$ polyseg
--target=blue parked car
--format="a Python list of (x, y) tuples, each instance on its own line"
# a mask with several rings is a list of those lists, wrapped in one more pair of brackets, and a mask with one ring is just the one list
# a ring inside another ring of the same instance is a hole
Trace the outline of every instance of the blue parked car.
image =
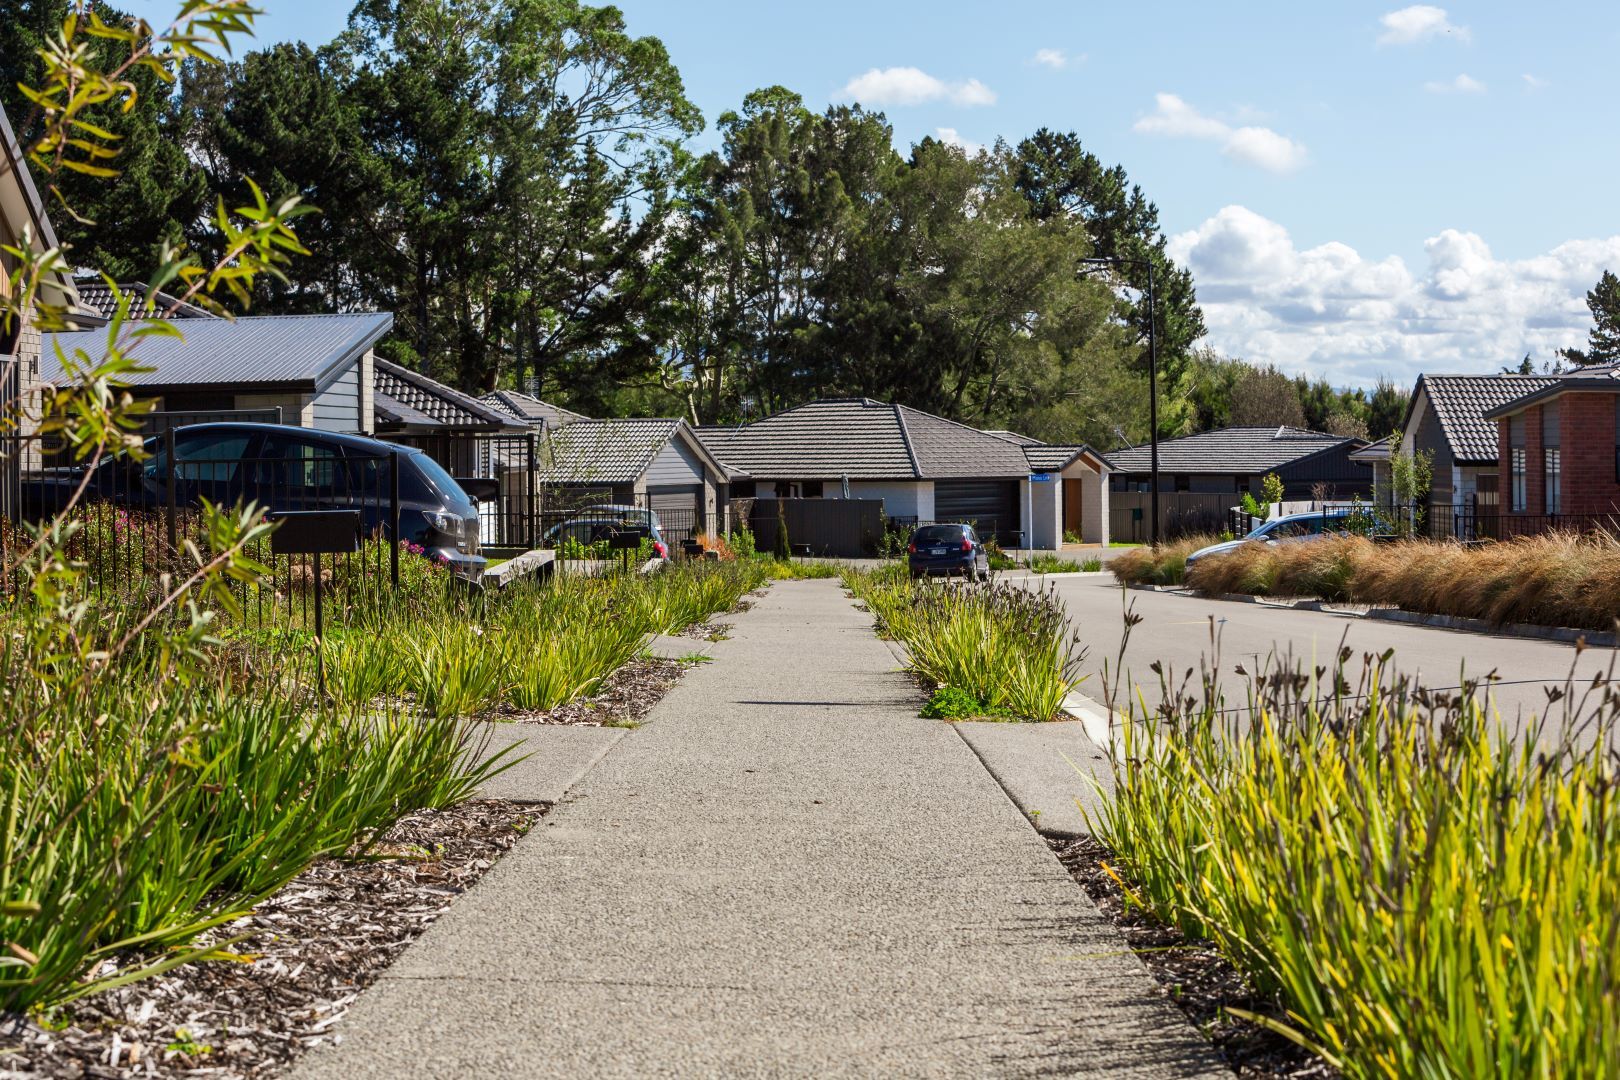
[[(1351, 517), (1357, 512), (1346, 507), (1284, 516), (1262, 523), (1242, 538), (1198, 549), (1187, 557), (1185, 565), (1189, 568), (1201, 559), (1234, 551), (1251, 542), (1270, 544), (1299, 542), (1351, 533)], [(1387, 533), (1387, 523), (1379, 519), (1369, 517), (1370, 510), (1365, 508), (1358, 512), (1364, 521), (1371, 521), (1375, 533)]]
[(966, 524), (936, 524), (916, 527), (908, 544), (908, 563), (911, 576), (915, 578), (934, 575), (961, 575), (970, 579), (987, 578), (989, 570), (987, 553), (972, 527)]

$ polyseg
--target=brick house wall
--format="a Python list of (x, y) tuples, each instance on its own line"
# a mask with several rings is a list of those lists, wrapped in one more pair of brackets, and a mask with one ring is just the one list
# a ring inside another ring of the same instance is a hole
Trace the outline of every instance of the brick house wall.
[[(1617, 476), (1617, 402), (1620, 391), (1614, 392), (1571, 391), (1557, 396), (1562, 476), (1562, 514), (1608, 514), (1620, 512), (1620, 480)], [(1524, 409), (1526, 464), (1526, 504), (1522, 514), (1539, 515), (1546, 513), (1544, 441), (1542, 437), (1545, 404)], [(1503, 513), (1514, 513), (1511, 507), (1511, 417), (1498, 419), (1498, 441)]]

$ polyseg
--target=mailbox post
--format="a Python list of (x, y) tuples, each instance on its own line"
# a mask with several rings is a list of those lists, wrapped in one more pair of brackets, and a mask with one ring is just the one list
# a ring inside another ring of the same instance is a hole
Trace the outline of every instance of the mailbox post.
[(631, 552), (641, 547), (641, 541), (650, 535), (650, 531), (644, 527), (630, 526), (616, 532), (608, 538), (609, 549), (620, 552), (622, 568), (628, 570), (631, 559)]
[(319, 690), (324, 696), (324, 652), (322, 642), (324, 634), (322, 564), (321, 555), (353, 553), (358, 550), (361, 532), (361, 512), (357, 510), (283, 512), (273, 516), (277, 527), (271, 536), (271, 550), (273, 555), (307, 554), (313, 556), (313, 578)]

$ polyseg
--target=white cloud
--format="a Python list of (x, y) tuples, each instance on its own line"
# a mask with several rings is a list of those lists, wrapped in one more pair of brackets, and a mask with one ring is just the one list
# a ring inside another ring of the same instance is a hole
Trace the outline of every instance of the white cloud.
[(1412, 45), (1436, 36), (1451, 35), (1455, 40), (1468, 41), (1470, 36), (1467, 28), (1451, 23), (1445, 9), (1433, 5), (1419, 4), (1387, 13), (1379, 20), (1385, 31), (1378, 38), (1379, 45)]
[(1486, 92), (1485, 84), (1464, 73), (1447, 82), (1433, 81), (1424, 84), (1424, 88), (1431, 93), (1446, 94), (1456, 93), (1467, 94), (1482, 94)]
[(874, 68), (850, 80), (843, 89), (845, 95), (866, 105), (911, 106), (946, 99), (960, 106), (979, 106), (994, 105), (997, 95), (977, 78), (949, 83), (914, 67), (891, 67), (883, 69)]
[(1527, 91), (1534, 91), (1543, 89), (1550, 85), (1549, 81), (1543, 78), (1538, 77), (1532, 74), (1527, 73), (1522, 75)]
[(969, 157), (977, 156), (985, 151), (985, 146), (981, 143), (976, 143), (963, 138), (955, 128), (947, 127), (940, 127), (935, 129), (936, 138), (944, 144), (955, 147), (963, 151)]
[(1049, 67), (1055, 69), (1062, 69), (1068, 65), (1069, 59), (1064, 50), (1053, 48), (1042, 48), (1037, 50), (1032, 59), (1032, 63)]
[(1396, 255), (1370, 260), (1343, 243), (1331, 242), (1300, 251), (1283, 226), (1241, 206), (1228, 206), (1194, 230), (1171, 237), (1168, 249), (1173, 259), (1192, 270), (1213, 346), (1226, 353), (1342, 384), (1369, 384), (1384, 375), (1407, 384), (1423, 371), (1490, 372), (1515, 363), (1528, 352), (1538, 360), (1552, 359), (1556, 349), (1583, 343), (1591, 321), (1583, 297), (1605, 268), (1620, 266), (1620, 237), (1566, 242), (1541, 255), (1521, 260), (1498, 260), (1480, 235), (1447, 228), (1424, 243), (1425, 266), (1415, 271)]
[(1155, 112), (1139, 118), (1133, 129), (1140, 133), (1174, 137), (1203, 139), (1220, 142), (1223, 153), (1236, 160), (1276, 173), (1291, 172), (1305, 163), (1306, 151), (1303, 145), (1269, 128), (1257, 126), (1233, 127), (1224, 121), (1202, 113), (1175, 94), (1160, 93), (1155, 96)]

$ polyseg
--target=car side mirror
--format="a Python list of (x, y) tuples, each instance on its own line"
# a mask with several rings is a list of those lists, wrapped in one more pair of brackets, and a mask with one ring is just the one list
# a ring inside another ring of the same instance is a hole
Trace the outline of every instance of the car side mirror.
[(469, 478), (455, 477), (456, 483), (464, 490), (474, 503), (484, 503), (497, 501), (499, 493), (499, 481), (492, 478)]

